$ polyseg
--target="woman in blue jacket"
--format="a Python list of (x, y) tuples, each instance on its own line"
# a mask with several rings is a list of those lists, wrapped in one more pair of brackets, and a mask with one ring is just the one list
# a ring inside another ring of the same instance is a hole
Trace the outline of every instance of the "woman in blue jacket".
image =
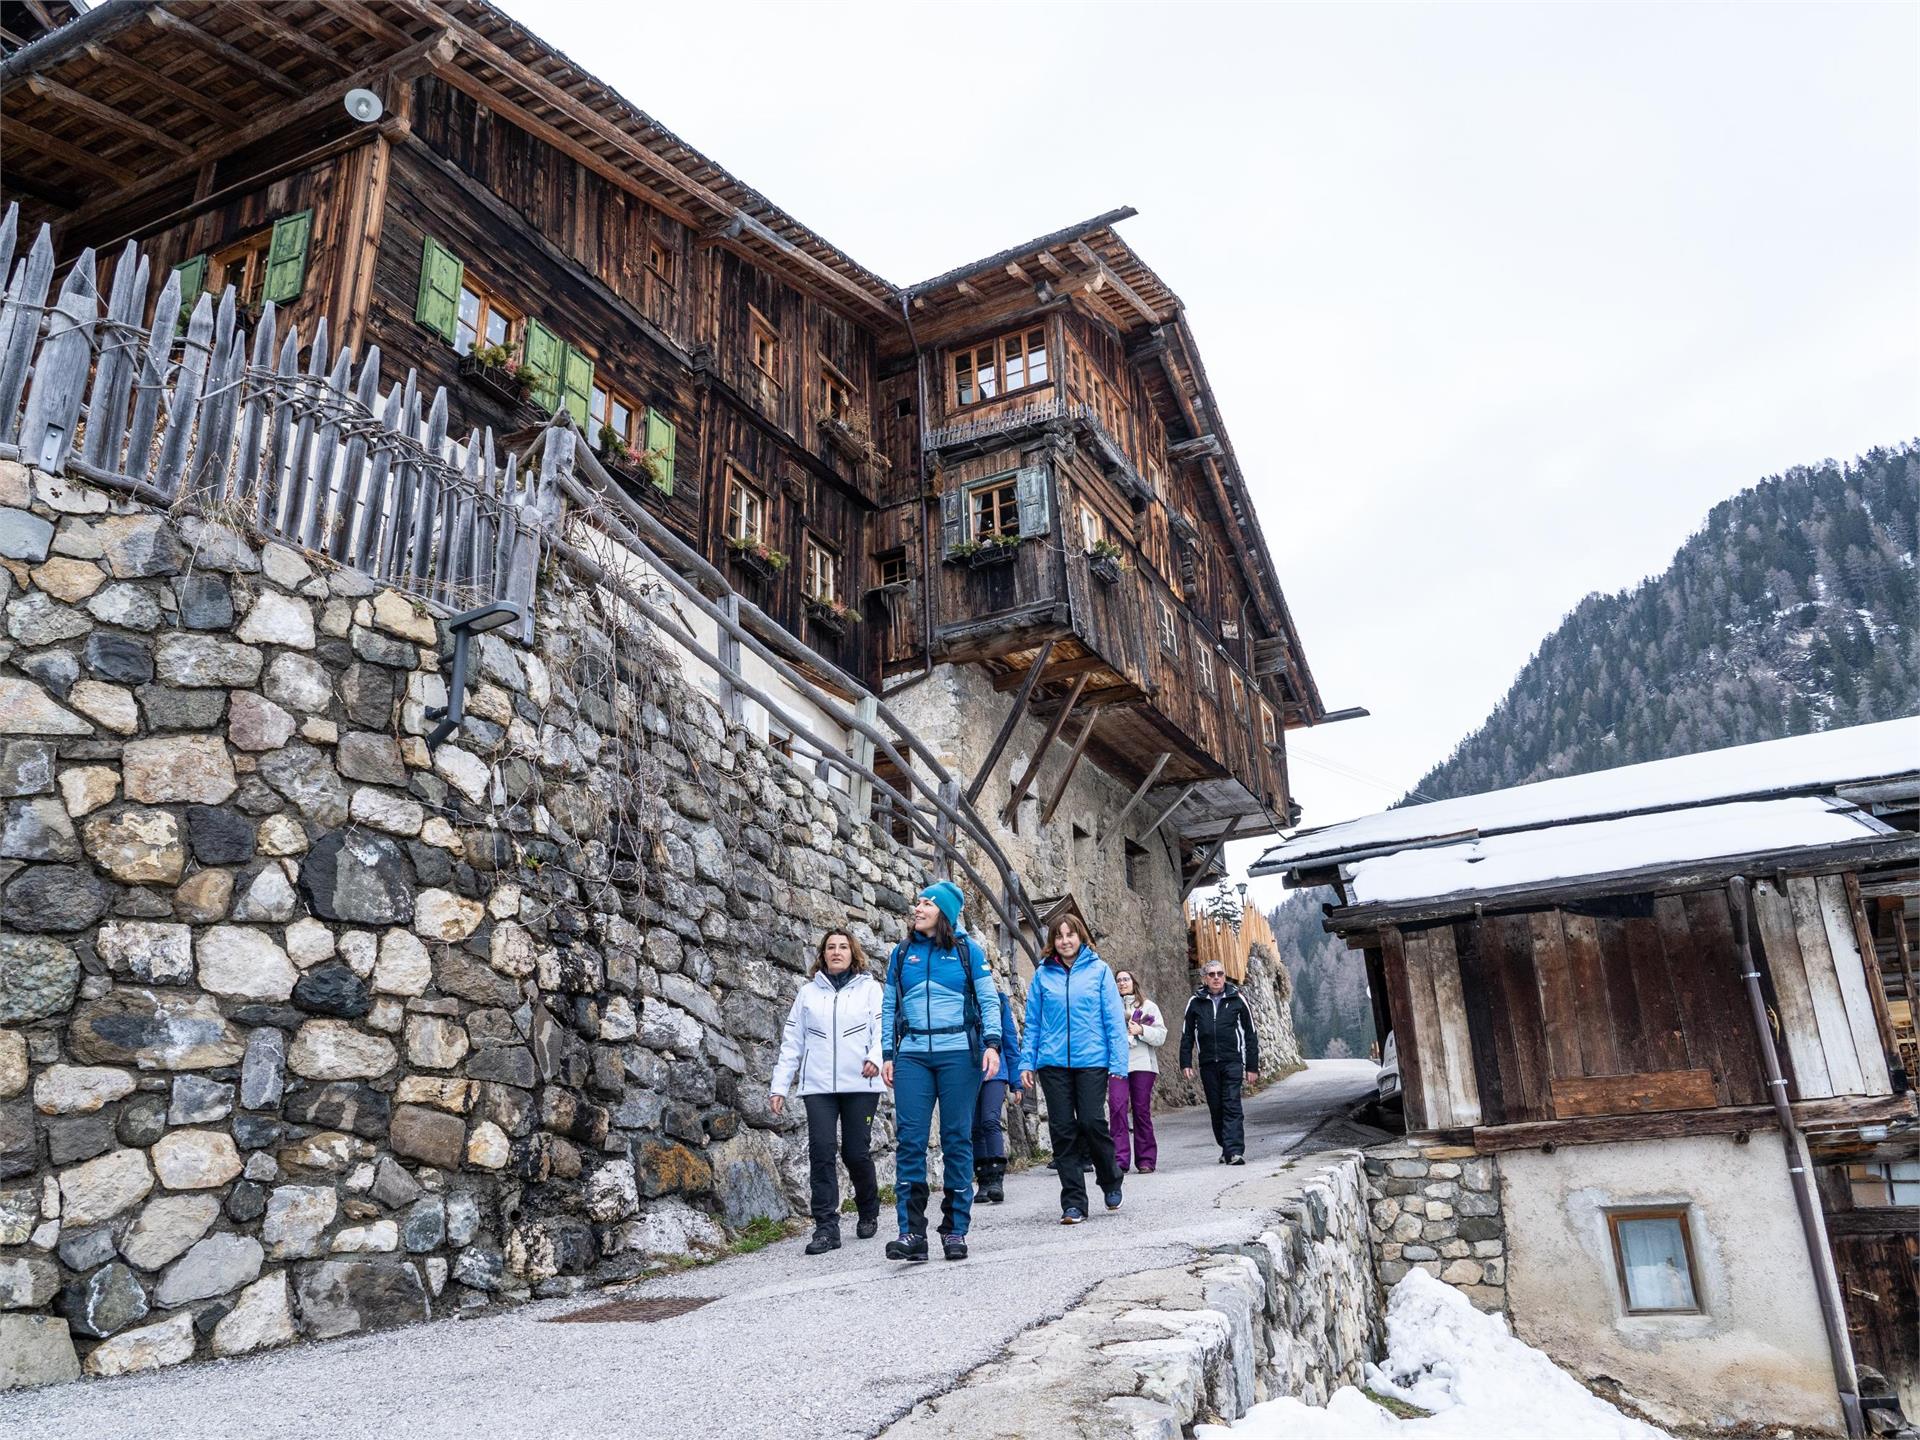
[(899, 1239), (886, 1245), (887, 1258), (920, 1262), (927, 1260), (926, 1211), (929, 1192), (926, 1157), (934, 1107), (939, 1105), (944, 1171), (941, 1235), (946, 1260), (965, 1259), (973, 1189), (972, 1131), (980, 1085), (999, 1072), (1002, 1025), (995, 987), (984, 953), (958, 926), (965, 897), (953, 883), (941, 879), (927, 886), (913, 905), (912, 932), (890, 955), (882, 1010), (882, 1078), (895, 1092), (897, 1141), (896, 1182)]
[(1128, 1074), (1130, 1041), (1114, 975), (1096, 952), (1082, 923), (1071, 914), (1061, 916), (1050, 929), (1051, 953), (1029, 984), (1021, 1067), (1023, 1083), (1032, 1084), (1037, 1078), (1047, 1102), (1049, 1130), (1061, 1186), (1063, 1224), (1078, 1224), (1086, 1218), (1088, 1203), (1082, 1167), (1090, 1158), (1108, 1210), (1120, 1207), (1124, 1174), (1118, 1167), (1107, 1114), (1108, 1080)]
[(973, 1130), (973, 1145), (978, 1197), (997, 1204), (1004, 1200), (1004, 1181), (1007, 1165), (1007, 1144), (1003, 1120), (1005, 1103), (1010, 1098), (1017, 1104), (1023, 1095), (1018, 1085), (1019, 1030), (1013, 1014), (1011, 999), (1005, 990), (997, 991), (1001, 1021), (1002, 1053), (1010, 1058), (999, 1075), (982, 1083)]

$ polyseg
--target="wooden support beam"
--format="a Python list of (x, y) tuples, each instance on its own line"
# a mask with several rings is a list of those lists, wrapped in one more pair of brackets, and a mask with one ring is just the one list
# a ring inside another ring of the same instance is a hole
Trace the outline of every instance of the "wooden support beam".
[(1174, 798), (1156, 817), (1148, 826), (1144, 827), (1143, 834), (1150, 835), (1157, 831), (1186, 801), (1198, 787), (1198, 782), (1193, 782), (1183, 787)]
[(1067, 280), (1071, 273), (1050, 250), (1043, 250), (1038, 253), (1037, 258), (1041, 266), (1057, 280)]
[(20, 174), (17, 169), (10, 169), (5, 174), (0, 189), (11, 191), (40, 200), (64, 210), (70, 210), (80, 203), (80, 197), (66, 190)]
[(1017, 281), (1028, 284), (1033, 283), (1032, 278), (1016, 261), (1008, 261), (1004, 268), (1006, 274)]
[(974, 286), (967, 281), (963, 280), (956, 282), (955, 288), (961, 295), (970, 301), (979, 302), (984, 299), (982, 293)]
[(1072, 748), (1067, 765), (1058, 780), (1042, 812), (1041, 823), (1043, 827), (1050, 823), (1062, 800), (1067, 787), (1081, 759), (1088, 741), (1099, 719), (1101, 711), (1096, 709), (1089, 712)]
[[(1049, 682), (1070, 678), (1081, 673), (1090, 673), (1107, 667), (1107, 663), (1102, 657), (1089, 655), (1062, 660), (1052, 665), (1045, 676)], [(992, 684), (995, 691), (1002, 693), (1024, 687), (1034, 667), (1029, 666), (1027, 670), (1013, 671), (994, 677)]]
[(303, 87), (280, 72), (266, 65), (237, 47), (167, 10), (156, 8), (147, 12), (147, 20), (157, 28), (184, 38), (191, 44), (219, 56), (223, 61), (269, 88), (291, 98), (301, 96)]
[(378, 14), (372, 7), (357, 0), (317, 0), (321, 6), (347, 20), (356, 27), (390, 45), (408, 45), (412, 37), (391, 24)]
[(1121, 833), (1126, 821), (1154, 784), (1171, 759), (1171, 752), (1163, 751), (1156, 758), (1152, 766), (1112, 824), (1102, 828), (1096, 837), (1096, 847), (1110, 836)]
[(1087, 676), (1083, 674), (1075, 679), (1063, 705), (1049, 724), (1027, 767), (1013, 787), (1001, 812), (1002, 822), (1010, 822), (1019, 804), (1033, 783), (1053, 744), (1059, 737), (1087, 681)]
[[(876, 758), (876, 746), (871, 737), (856, 729), (851, 742), (851, 757), (857, 767), (849, 781), (849, 797), (853, 814), (857, 820), (864, 820), (869, 814), (872, 797), (872, 785), (860, 771), (874, 769)], [(855, 715), (868, 726), (876, 726), (878, 722), (878, 703), (876, 698), (869, 695), (857, 700), (855, 707)]]
[(1192, 876), (1186, 881), (1180, 897), (1183, 904), (1237, 830), (1245, 817), (1236, 814), (1224, 829), (1215, 839), (1201, 858)]
[(255, 0), (248, 0), (236, 5), (233, 0), (226, 0), (230, 7), (243, 10), (251, 21), (269, 34), (277, 41), (287, 44), (313, 60), (341, 73), (354, 68), (352, 61), (342, 55), (339, 49), (316, 41), (296, 27), (278, 18), (273, 12), (273, 5)]
[(232, 123), (232, 111), (217, 101), (157, 70), (91, 41), (82, 47), (83, 53), (97, 65), (113, 69), (137, 79), (141, 85), (193, 110), (224, 128)]
[(1109, 286), (1148, 324), (1158, 325), (1161, 318), (1151, 305), (1120, 278), (1103, 259), (1083, 241), (1074, 241), (1071, 247), (1075, 254), (1098, 272), (1104, 285)]
[(94, 98), (41, 74), (27, 76), (26, 86), (32, 93), (83, 116), (108, 130), (136, 138), (173, 155), (186, 155), (191, 147), (180, 139), (146, 123), (133, 118)]
[(997, 765), (1034, 690), (1046, 670), (1055, 642), (1050, 640), (1044, 643), (1021, 679), (1019, 693), (1013, 701), (992, 746), (965, 793), (969, 804), (976, 802), (989, 776)]
[(15, 119), (6, 121), (7, 142), (13, 153), (38, 151), (75, 168), (103, 178), (123, 187), (135, 183), (135, 172), (122, 165), (101, 158), (89, 150), (45, 134)]

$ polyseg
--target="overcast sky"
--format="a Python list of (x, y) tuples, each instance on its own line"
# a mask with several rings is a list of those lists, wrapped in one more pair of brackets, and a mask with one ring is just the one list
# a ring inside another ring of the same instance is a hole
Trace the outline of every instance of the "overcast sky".
[[(599, 0), (506, 0), (506, 9), (718, 162), (889, 281), (906, 284), (1121, 203), (1142, 212), (1120, 231), (1184, 301), (1328, 707), (1367, 706), (1373, 718), (1291, 735), (1292, 779), (1311, 826), (1387, 806), (1486, 716), (1540, 640), (1587, 592), (1618, 590), (1660, 570), (1713, 504), (1772, 472), (1920, 434), (1920, 6), (1882, 5), (761, 5), (638, 8)], [(1258, 843), (1232, 847), (1236, 867), (1255, 859)]]

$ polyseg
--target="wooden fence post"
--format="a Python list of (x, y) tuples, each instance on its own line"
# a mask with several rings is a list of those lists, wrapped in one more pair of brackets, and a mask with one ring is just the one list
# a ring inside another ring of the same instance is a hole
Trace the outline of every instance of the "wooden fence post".
[(71, 445), (92, 359), (92, 338), (99, 311), (93, 250), (84, 249), (67, 277), (49, 317), (48, 334), (35, 365), (19, 439), (22, 460), (47, 471), (62, 470)]

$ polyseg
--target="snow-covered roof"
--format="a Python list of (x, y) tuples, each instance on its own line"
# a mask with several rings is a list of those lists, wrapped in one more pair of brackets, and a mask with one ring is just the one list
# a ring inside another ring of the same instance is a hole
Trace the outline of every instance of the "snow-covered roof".
[[(1464, 840), (1688, 806), (1713, 806), (1732, 801), (1817, 793), (1920, 773), (1920, 715), (1672, 758), (1397, 809), (1299, 834), (1267, 850), (1250, 870), (1256, 875), (1327, 866), (1366, 855), (1455, 840)], [(1537, 833), (1525, 843), (1541, 844)]]
[(1351, 863), (1348, 890), (1352, 905), (1387, 904), (1480, 894), (1759, 853), (1867, 841), (1889, 833), (1891, 829), (1852, 806), (1815, 796), (1706, 805), (1491, 836), (1451, 844), (1403, 850)]

